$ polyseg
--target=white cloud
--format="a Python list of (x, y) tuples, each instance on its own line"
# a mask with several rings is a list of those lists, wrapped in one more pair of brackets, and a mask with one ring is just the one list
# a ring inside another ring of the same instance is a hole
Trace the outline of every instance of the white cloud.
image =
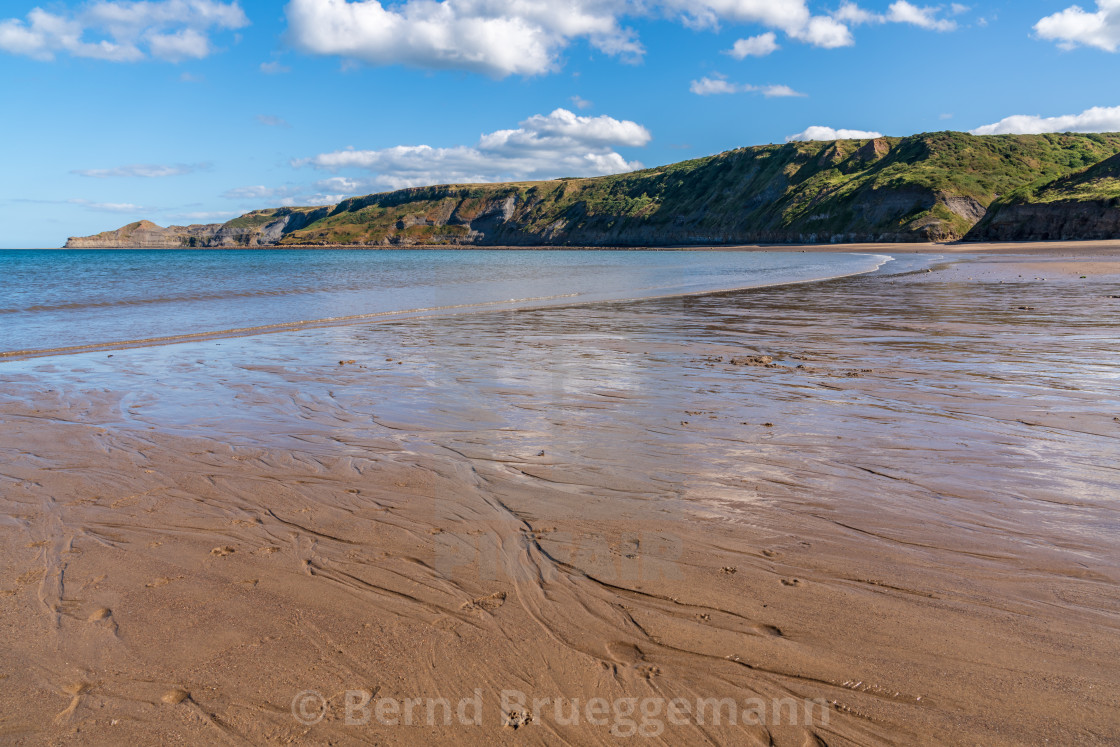
[(158, 33), (152, 33), (147, 36), (150, 53), (155, 57), (174, 62), (186, 59), (201, 59), (207, 57), (211, 52), (210, 40), (206, 35), (194, 29), (187, 28), (177, 32), (164, 34)]
[(409, 0), (386, 7), (376, 0), (291, 0), (286, 9), (290, 37), (294, 45), (306, 52), (343, 57), (381, 65), (402, 64), (424, 68), (449, 68), (469, 70), (501, 78), (510, 74), (535, 75), (555, 70), (558, 54), (572, 39), (585, 38), (596, 48), (608, 54), (637, 58), (644, 52), (631, 31), (619, 25), (617, 14), (624, 7), (623, 0), (556, 2), (548, 0)]
[(1064, 10), (1041, 19), (1033, 28), (1040, 38), (1057, 42), (1062, 49), (1071, 49), (1078, 46), (1090, 46), (1114, 53), (1120, 45), (1120, 0), (1097, 0), (1097, 12), (1090, 12), (1077, 5), (1070, 6)]
[(768, 55), (777, 49), (777, 31), (797, 41), (823, 48), (847, 47), (855, 43), (849, 24), (895, 21), (946, 31), (955, 24), (936, 18), (937, 9), (917, 7), (906, 2), (895, 2), (886, 16), (863, 11), (849, 1), (834, 15), (813, 15), (806, 0), (566, 0), (404, 0), (291, 0), (286, 8), (290, 40), (295, 47), (312, 54), (332, 55), (377, 65), (402, 64), (425, 69), (463, 69), (501, 78), (510, 75), (533, 76), (555, 71), (560, 65), (562, 52), (576, 40), (585, 40), (597, 50), (631, 61), (641, 58), (645, 51), (634, 30), (624, 25), (627, 18), (667, 17), (695, 29), (719, 29), (722, 24), (756, 25), (767, 29), (764, 33), (737, 41), (730, 53), (739, 58)]
[(193, 222), (210, 223), (224, 222), (230, 219), (241, 215), (241, 211), (197, 211), (199, 212), (171, 213), (167, 215), (168, 218), (177, 219), (185, 219)]
[(593, 102), (587, 100), (578, 95), (574, 95), (569, 99), (579, 110), (585, 110), (593, 106)]
[(274, 187), (269, 187), (261, 185), (255, 185), (230, 189), (223, 193), (222, 198), (247, 201), (278, 200), (284, 205), (289, 204), (288, 200), (298, 194), (300, 189), (292, 186)]
[(731, 83), (722, 77), (713, 78), (705, 77), (698, 80), (693, 80), (690, 85), (690, 90), (693, 94), (704, 96), (708, 95), (731, 94), (737, 93), (747, 90), (751, 90), (750, 87), (744, 89), (738, 84)]
[[(836, 21), (856, 26), (891, 23), (909, 24), (932, 31), (945, 32), (957, 29), (957, 22), (938, 17), (944, 10), (944, 6), (918, 6), (904, 0), (899, 0), (892, 3), (884, 15), (865, 10), (852, 2), (844, 2), (832, 16)], [(967, 6), (955, 3), (948, 8), (951, 15), (959, 15), (970, 10)]]
[(1035, 115), (1017, 115), (1008, 117), (995, 123), (979, 127), (970, 132), (975, 135), (1020, 134), (1034, 134), (1064, 132), (1120, 132), (1120, 106), (1108, 108), (1104, 107), (1093, 107), (1079, 114), (1050, 117), (1043, 117)]
[(770, 98), (797, 97), (805, 97), (808, 95), (797, 91), (785, 85), (767, 85), (758, 89), (765, 97)]
[[(246, 209), (258, 209), (264, 207), (285, 207), (335, 204), (349, 196), (373, 192), (378, 183), (376, 179), (355, 179), (347, 177), (332, 177), (315, 182), (312, 186), (290, 184), (278, 187), (272, 187), (257, 185), (233, 188), (220, 195), (225, 199), (237, 201)], [(211, 213), (180, 214), (199, 219), (222, 218), (241, 214), (219, 211)]]
[(71, 172), (78, 175), (95, 178), (128, 177), (157, 178), (184, 175), (209, 168), (210, 164), (183, 164), (169, 165), (147, 164), (133, 164), (107, 169), (89, 169), (75, 170)]
[(812, 126), (802, 132), (787, 137), (785, 142), (795, 142), (843, 140), (852, 139), (856, 140), (873, 139), (883, 137), (880, 132), (843, 129), (834, 129), (830, 127), (818, 126)]
[(844, 2), (833, 15), (833, 18), (839, 21), (853, 25), (864, 25), (882, 23), (886, 23), (886, 17), (866, 10), (851, 2)]
[(941, 8), (923, 7), (916, 6), (903, 0), (890, 4), (887, 15), (887, 20), (896, 23), (908, 23), (925, 29), (944, 32), (954, 30), (958, 27), (954, 21), (936, 18)]
[(321, 192), (327, 192), (356, 193), (376, 187), (374, 180), (368, 179), (356, 179), (348, 177), (331, 177), (326, 179), (315, 182), (314, 187)]
[(536, 115), (524, 120), (517, 129), (500, 130), (482, 135), (475, 145), (438, 148), (425, 145), (391, 147), (379, 150), (341, 150), (295, 161), (294, 166), (307, 166), (330, 171), (348, 168), (364, 169), (376, 173), (376, 179), (360, 182), (364, 186), (378, 185), (392, 189), (443, 183), (469, 183), (550, 179), (560, 176), (590, 176), (624, 172), (641, 168), (640, 162), (627, 160), (614, 149), (621, 147), (642, 147), (651, 140), (650, 132), (639, 124), (606, 116), (590, 117), (579, 116), (565, 109), (558, 109), (547, 115)]
[(789, 32), (791, 37), (818, 47), (829, 49), (851, 46), (854, 44), (854, 39), (848, 27), (844, 24), (832, 18), (822, 16), (811, 18), (803, 28)]
[(733, 57), (740, 60), (750, 57), (764, 57), (776, 51), (780, 48), (776, 41), (776, 34), (771, 31), (761, 35), (737, 40), (728, 52)]
[(68, 203), (82, 206), (92, 210), (103, 212), (124, 213), (137, 213), (146, 210), (143, 206), (130, 203), (114, 203), (96, 202), (83, 199), (70, 199)]
[(261, 63), (259, 67), (261, 72), (270, 75), (289, 73), (292, 69), (276, 61)]
[(248, 20), (237, 2), (220, 2), (216, 0), (94, 0), (72, 11), (53, 13), (37, 7), (28, 13), (25, 20), (13, 18), (0, 21), (0, 50), (41, 60), (51, 60), (58, 54), (120, 62), (133, 62), (152, 57), (173, 62), (206, 57), (214, 51), (209, 36), (210, 30), (235, 29), (248, 25)]
[(743, 93), (759, 93), (768, 98), (795, 97), (803, 97), (807, 96), (785, 85), (772, 85), (760, 86), (749, 84), (734, 83), (727, 80), (724, 76), (717, 73), (712, 77), (704, 77), (699, 80), (693, 80), (690, 85), (690, 92), (702, 96)]

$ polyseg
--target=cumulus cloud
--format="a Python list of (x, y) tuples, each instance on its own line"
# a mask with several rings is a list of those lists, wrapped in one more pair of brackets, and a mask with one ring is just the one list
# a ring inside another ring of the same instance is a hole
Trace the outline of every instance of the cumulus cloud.
[(651, 136), (646, 128), (632, 121), (618, 120), (608, 116), (584, 117), (561, 108), (548, 115), (536, 115), (525, 120), (515, 129), (500, 130), (482, 135), (475, 145), (437, 148), (426, 145), (405, 145), (376, 150), (341, 150), (295, 161), (293, 165), (332, 171), (353, 168), (375, 172), (376, 178), (362, 183), (393, 189), (442, 183), (471, 183), (513, 180), (536, 180), (567, 176), (590, 176), (617, 173), (642, 168), (638, 161), (628, 161), (614, 149), (622, 147), (642, 147), (650, 141)]
[[(844, 2), (832, 16), (835, 21), (855, 26), (876, 24), (897, 23), (913, 25), (924, 29), (941, 32), (954, 31), (957, 27), (957, 22), (939, 16), (946, 10), (943, 6), (918, 6), (904, 0), (899, 0), (890, 5), (885, 14), (875, 13), (862, 8), (853, 2)], [(969, 7), (955, 3), (949, 7), (948, 12), (953, 15), (959, 15), (968, 11)]]
[(1073, 5), (1059, 12), (1041, 19), (1033, 28), (1040, 38), (1057, 42), (1061, 48), (1070, 49), (1080, 46), (1094, 47), (1110, 52), (1115, 52), (1120, 46), (1120, 0), (1096, 0), (1097, 12), (1090, 12), (1077, 5)]
[(846, 129), (838, 129), (822, 126), (811, 126), (802, 132), (786, 137), (786, 142), (828, 141), (835, 140), (862, 140), (883, 137), (882, 133), (877, 132)]
[(911, 24), (925, 29), (944, 32), (955, 30), (958, 25), (954, 21), (936, 17), (941, 9), (937, 8), (916, 6), (903, 0), (890, 4), (887, 15), (887, 20), (891, 22)]
[(780, 48), (776, 40), (776, 35), (773, 31), (761, 35), (737, 40), (728, 52), (733, 57), (740, 60), (750, 57), (764, 57), (776, 51)]
[(759, 93), (768, 98), (797, 97), (803, 97), (807, 95), (797, 91), (786, 85), (770, 85), (760, 86), (749, 84), (734, 83), (729, 81), (723, 76), (717, 73), (712, 77), (704, 77), (699, 80), (693, 80), (690, 85), (690, 91), (695, 94), (703, 96), (742, 93)]
[(204, 58), (212, 53), (213, 47), (209, 35), (212, 30), (237, 29), (248, 25), (248, 20), (238, 3), (213, 0), (96, 0), (71, 11), (50, 12), (37, 7), (30, 11), (24, 20), (13, 18), (0, 21), (0, 51), (51, 61), (58, 54), (120, 62), (133, 62), (151, 57), (172, 62)]
[(854, 39), (848, 26), (832, 18), (823, 16), (811, 18), (804, 27), (788, 32), (791, 37), (814, 46), (830, 49), (850, 46), (854, 45)]
[(571, 101), (578, 109), (583, 110), (593, 107), (593, 102), (585, 99), (578, 95), (575, 95), (570, 98)]
[(1034, 134), (1064, 132), (1120, 132), (1120, 106), (1115, 107), (1093, 107), (1079, 114), (1048, 117), (1033, 115), (1013, 115), (995, 123), (979, 127), (970, 132), (975, 135), (1022, 134)]
[(571, 0), (561, 3), (550, 0), (368, 0), (291, 0), (286, 9), (290, 40), (295, 47), (312, 54), (331, 55), (377, 65), (402, 64), (425, 69), (462, 69), (497, 77), (544, 74), (558, 69), (562, 52), (576, 40), (585, 40), (596, 50), (631, 61), (640, 59), (645, 51), (635, 31), (626, 25), (626, 19), (659, 17), (672, 19), (694, 29), (717, 29), (726, 24), (755, 25), (767, 30), (762, 34), (738, 40), (729, 53), (737, 57), (764, 56), (778, 49), (777, 36), (779, 32), (794, 40), (822, 48), (846, 47), (855, 43), (849, 26), (875, 22), (904, 22), (942, 31), (955, 27), (952, 21), (937, 18), (940, 8), (924, 8), (902, 1), (893, 3), (885, 16), (868, 12), (848, 1), (836, 14), (813, 15), (806, 0)]
[(573, 39), (586, 38), (594, 47), (608, 54), (639, 58), (644, 51), (631, 30), (621, 27), (617, 16), (623, 2), (580, 0), (560, 4), (546, 0), (410, 0), (385, 7), (377, 0), (292, 0), (286, 8), (290, 37), (295, 46), (309, 53), (332, 55), (383, 65), (399, 63), (424, 68), (449, 68), (469, 70), (499, 77), (515, 74), (536, 75), (556, 69), (558, 53)]
[(87, 169), (75, 170), (71, 172), (77, 175), (95, 178), (126, 177), (157, 178), (184, 175), (209, 168), (209, 164), (183, 164), (169, 165), (147, 164), (133, 164), (107, 169)]

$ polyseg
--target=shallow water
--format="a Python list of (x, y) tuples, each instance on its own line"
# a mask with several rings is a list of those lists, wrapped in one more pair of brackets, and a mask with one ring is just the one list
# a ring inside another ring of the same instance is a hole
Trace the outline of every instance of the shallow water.
[(652, 297), (793, 283), (870, 272), (891, 259), (885, 255), (783, 253), (635, 251), (430, 250), (265, 250), (221, 251), (111, 250), (0, 250), (0, 354), (84, 346), (110, 347), (114, 343), (168, 337), (209, 335), (356, 317), (449, 312)]

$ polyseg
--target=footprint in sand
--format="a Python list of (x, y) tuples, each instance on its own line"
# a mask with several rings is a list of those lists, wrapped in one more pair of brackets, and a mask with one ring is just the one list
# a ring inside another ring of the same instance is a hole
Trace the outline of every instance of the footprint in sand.
[(479, 610), (484, 611), (491, 612), (501, 607), (505, 603), (507, 596), (506, 592), (496, 592), (496, 593), (483, 597), (478, 598), (462, 604), (461, 609), (465, 611)]
[(210, 555), (218, 557), (224, 557), (236, 553), (236, 548), (229, 546), (220, 546), (222, 547), (217, 547), (211, 550)]
[(617, 663), (634, 666), (644, 661), (645, 657), (643, 652), (635, 645), (623, 642), (611, 642), (607, 644), (607, 652), (611, 660)]
[(795, 578), (793, 579), (781, 579), (781, 584), (788, 587), (795, 587), (801, 585), (801, 581)]
[(781, 553), (779, 551), (766, 549), (762, 551), (763, 555), (768, 558), (773, 558), (780, 557)]
[(55, 722), (60, 723), (64, 721), (76, 711), (80, 702), (82, 695), (89, 691), (91, 684), (84, 682), (78, 682), (62, 688), (63, 693), (72, 697), (71, 701), (67, 707), (55, 716)]
[(176, 580), (184, 579), (184, 576), (177, 576), (179, 577), (171, 578), (165, 577), (159, 578), (149, 583), (145, 584), (145, 588), (158, 588), (166, 585)]
[(105, 620), (112, 617), (112, 611), (108, 608), (100, 608), (91, 613), (87, 618), (87, 621), (94, 622)]
[(26, 571), (15, 580), (18, 585), (30, 585), (38, 582), (45, 574), (45, 570), (41, 568), (37, 568)]

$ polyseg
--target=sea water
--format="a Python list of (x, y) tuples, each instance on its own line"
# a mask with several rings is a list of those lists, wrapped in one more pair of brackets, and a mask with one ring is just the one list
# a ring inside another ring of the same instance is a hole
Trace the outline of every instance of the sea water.
[(343, 324), (426, 314), (466, 313), (494, 309), (562, 305), (712, 292), (819, 280), (875, 271), (892, 258), (875, 254), (708, 251), (489, 250), (4, 250), (0, 251), (0, 354), (99, 349), (120, 345), (214, 336), (236, 336), (318, 324)]

